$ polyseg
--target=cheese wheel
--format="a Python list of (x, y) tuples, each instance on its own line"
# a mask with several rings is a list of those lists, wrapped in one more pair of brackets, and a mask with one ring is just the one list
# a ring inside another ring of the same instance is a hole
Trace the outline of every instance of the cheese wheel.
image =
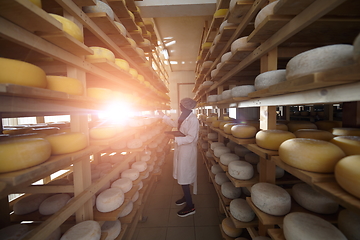
[(227, 14), (228, 10), (229, 9), (218, 9), (213, 15), (214, 17), (218, 17), (225, 16)]
[(112, 240), (116, 239), (119, 235), (121, 231), (121, 224), (119, 220), (114, 220), (116, 221), (105, 221), (103, 225), (101, 227), (101, 232), (103, 233), (107, 233), (107, 235), (105, 239), (103, 240)]
[(288, 192), (284, 189), (274, 184), (262, 182), (254, 184), (251, 188), (251, 199), (255, 206), (264, 212), (268, 214), (277, 216), (281, 216), (285, 215), (289, 213), (291, 208), (291, 198)]
[(122, 36), (123, 35), (125, 37), (126, 37), (127, 31), (123, 24), (120, 23), (116, 21), (114, 21), (114, 22), (116, 26), (119, 30)]
[(219, 124), (219, 129), (224, 130), (224, 126), (229, 123), (230, 123), (232, 122), (227, 120), (225, 121), (221, 121)]
[(123, 70), (128, 72), (130, 68), (130, 67), (129, 63), (125, 60), (120, 58), (115, 58), (115, 64), (120, 68)]
[(241, 157), (244, 158), (246, 154), (251, 152), (250, 150), (245, 147), (241, 145), (237, 145), (234, 150), (235, 154), (236, 154)]
[(140, 172), (144, 172), (147, 168), (147, 163), (142, 161), (136, 161), (138, 162), (134, 162), (131, 166), (132, 169), (135, 169), (139, 171)]
[(339, 204), (335, 201), (328, 197), (315, 190), (309, 185), (306, 183), (296, 183), (292, 188), (292, 196), (295, 201), (300, 205), (306, 209), (316, 213), (323, 214), (333, 214), (337, 212), (339, 208)]
[(330, 142), (336, 145), (342, 149), (346, 155), (360, 155), (360, 136), (340, 136), (333, 138)]
[(237, 123), (226, 123), (223, 128), (223, 131), (227, 134), (231, 134), (231, 130), (233, 126), (238, 125)]
[(297, 240), (301, 239), (314, 240), (324, 239), (341, 240), (346, 240), (346, 237), (333, 225), (329, 222), (321, 218), (311, 214), (307, 213), (298, 212), (294, 212), (285, 216), (283, 222), (283, 231), (284, 235), (287, 240)]
[(87, 60), (102, 59), (106, 59), (111, 62), (114, 62), (115, 64), (115, 56), (113, 52), (105, 48), (101, 47), (97, 47), (93, 46), (95, 47), (90, 47), (91, 50), (93, 50), (93, 54), (91, 55), (86, 55), (85, 58)]
[(360, 128), (333, 128), (332, 131), (333, 135), (336, 136), (360, 136)]
[(221, 97), (223, 101), (224, 100), (232, 98), (231, 91), (232, 90), (225, 90), (221, 93)]
[(214, 174), (223, 173), (224, 172), (220, 165), (219, 164), (215, 164), (211, 166), (211, 172)]
[(133, 68), (129, 68), (129, 73), (133, 76), (131, 77), (135, 78), (139, 75), (138, 74), (137, 70)]
[(329, 132), (324, 130), (312, 129), (299, 129), (294, 132), (294, 133), (297, 138), (308, 138), (322, 140), (326, 141), (330, 141), (334, 136)]
[(241, 187), (235, 187), (232, 182), (223, 182), (225, 183), (221, 184), (221, 192), (223, 196), (229, 199), (233, 199), (238, 198), (241, 196)]
[(212, 102), (216, 102), (217, 100), (217, 95), (210, 95), (207, 97), (207, 101), (208, 103)]
[(26, 235), (30, 230), (29, 226), (26, 224), (14, 224), (1, 229), (0, 230), (0, 235), (2, 240), (13, 240), (20, 239)]
[(297, 168), (307, 171), (323, 173), (330, 173), (334, 172), (334, 169), (337, 162), (345, 156), (345, 154), (339, 147), (332, 143), (325, 141), (313, 139), (301, 138), (294, 138), (286, 141), (281, 144), (279, 150), (279, 155), (282, 161), (291, 166)]
[(81, 81), (77, 79), (68, 77), (60, 76), (48, 76), (50, 75), (46, 76), (47, 82), (47, 89), (63, 92), (73, 95), (82, 95), (84, 91), (83, 85)]
[(214, 150), (214, 155), (217, 157), (221, 157), (221, 155), (226, 153), (230, 153), (231, 151), (228, 147), (222, 146), (217, 146), (219, 147), (215, 147)]
[(136, 42), (132, 39), (127, 37), (128, 38), (126, 38), (129, 43), (131, 46), (131, 47), (135, 48), (137, 46)]
[(276, 129), (279, 130), (288, 131), (288, 128), (286, 124), (280, 123), (276, 123)]
[(254, 86), (257, 91), (260, 90), (268, 88), (273, 85), (286, 81), (286, 70), (284, 69), (280, 69), (278, 70), (274, 70), (265, 72), (260, 74), (256, 77), (254, 82)]
[(226, 145), (229, 149), (230, 147), (231, 152), (234, 152), (235, 150), (236, 145), (237, 147), (237, 143), (236, 143), (231, 140), (229, 140), (229, 141)]
[(94, 127), (90, 129), (89, 134), (90, 138), (95, 139), (108, 139), (116, 136), (118, 132), (114, 126), (97, 126), (99, 127)]
[(50, 142), (51, 146), (51, 153), (52, 155), (65, 154), (71, 153), (82, 150), (83, 149), (87, 147), (87, 138), (85, 134), (84, 133), (76, 132), (73, 132), (69, 133), (62, 133), (50, 135), (48, 135), (45, 139)]
[[(134, 195), (132, 196), (131, 200), (133, 203), (137, 201), (138, 200), (140, 196), (139, 191), (136, 191)], [(146, 176), (145, 178), (147, 178)]]
[(132, 201), (129, 201), (122, 210), (119, 214), (118, 216), (119, 218), (124, 217), (128, 215), (132, 212), (133, 208), (134, 205)]
[(224, 28), (229, 27), (236, 26), (236, 24), (234, 23), (230, 23), (226, 20), (222, 22), (219, 28), (219, 32), (222, 33), (224, 29)]
[(138, 47), (135, 48), (137, 49), (135, 49), (139, 56), (145, 56), (145, 54), (144, 50)]
[(42, 88), (46, 88), (47, 84), (45, 72), (39, 67), (29, 63), (17, 60), (9, 59), (0, 57), (0, 84), (13, 84), (25, 86), (35, 87)]
[(300, 129), (317, 129), (316, 125), (313, 123), (304, 121), (301, 121), (297, 122), (289, 122), (287, 125), (290, 132), (294, 132)]
[(251, 179), (254, 175), (254, 170), (253, 166), (249, 163), (245, 161), (233, 161), (228, 164), (228, 171), (229, 175), (236, 179), (243, 180), (247, 180)]
[(227, 61), (231, 58), (232, 54), (231, 52), (226, 52), (228, 53), (223, 54), (221, 58), (221, 61), (222, 63)]
[(291, 80), (310, 74), (317, 72), (320, 72), (328, 70), (339, 67), (351, 65), (355, 63), (353, 59), (353, 46), (346, 44), (335, 44), (321, 47), (306, 51), (297, 55), (291, 59), (287, 64), (286, 69), (286, 76), (287, 80)]
[(133, 139), (128, 141), (127, 142), (127, 147), (131, 149), (134, 149), (139, 148), (143, 146), (143, 142), (139, 139)]
[(212, 122), (211, 125), (212, 127), (219, 128), (220, 123), (224, 120), (216, 120)]
[(32, 212), (37, 211), (40, 205), (44, 200), (50, 196), (50, 194), (40, 193), (38, 194), (34, 194), (26, 196), (15, 202), (14, 206), (13, 207), (14, 214), (19, 215), (24, 215)]
[(230, 202), (229, 207), (230, 212), (234, 218), (242, 222), (249, 222), (255, 219), (255, 213), (251, 208), (245, 199), (237, 198), (239, 199), (235, 199)]
[(235, 54), (235, 52), (240, 51), (252, 51), (256, 48), (258, 44), (256, 43), (248, 42), (247, 40), (248, 36), (246, 36), (235, 40), (231, 45), (231, 50), (232, 54)]
[(246, 162), (250, 162), (248, 163), (255, 165), (259, 163), (260, 161), (260, 159), (259, 155), (256, 154), (252, 152), (248, 153), (244, 156)]
[(39, 207), (39, 213), (43, 215), (51, 215), (55, 213), (65, 206), (70, 199), (72, 197), (68, 194), (60, 193), (62, 194), (56, 194), (47, 198), (43, 201), (42, 202)]
[(212, 66), (213, 62), (214, 61), (205, 61), (202, 65), (203, 70), (205, 68), (210, 68)]
[(109, 101), (112, 95), (112, 90), (104, 88), (87, 88), (87, 96), (93, 98), (104, 101)]
[(254, 28), (257, 28), (262, 21), (264, 21), (267, 16), (275, 14), (274, 13), (274, 8), (279, 1), (280, 0), (276, 0), (276, 1), (270, 3), (260, 10), (260, 11), (257, 15), (255, 19), (254, 26)]
[(51, 144), (46, 140), (42, 138), (29, 138), (25, 139), (17, 139), (5, 141), (0, 142), (0, 173), (15, 171), (28, 168), (37, 165), (46, 161), (50, 157), (51, 153)]
[(82, 30), (79, 28), (77, 24), (66, 18), (58, 15), (49, 13), (49, 15), (56, 19), (58, 21), (62, 24), (62, 30), (79, 41), (83, 43), (84, 42), (84, 38)]
[(332, 132), (332, 129), (337, 127), (341, 127), (342, 126), (342, 122), (338, 121), (329, 121), (323, 120), (321, 121), (316, 121), (315, 124), (319, 130), (323, 130)]
[(360, 180), (360, 155), (351, 155), (353, 156), (349, 156), (345, 157), (338, 162), (335, 167), (335, 178), (337, 182), (344, 190), (357, 197), (360, 198), (360, 192), (359, 188)]
[(133, 181), (134, 181), (139, 178), (140, 174), (138, 170), (134, 169), (128, 169), (124, 171), (121, 174), (121, 178), (128, 178)]
[(99, 223), (95, 221), (91, 220), (87, 220), (79, 223), (75, 225), (68, 230), (64, 233), (60, 240), (100, 240), (101, 236), (101, 228)]
[(257, 132), (257, 129), (253, 126), (248, 125), (236, 124), (231, 127), (231, 131), (230, 129), (232, 135), (237, 138), (254, 138)]
[(37, 7), (42, 8), (42, 4), (41, 0), (30, 0), (30, 2), (31, 2), (37, 6)]
[[(137, 184), (138, 190), (138, 191), (142, 189), (144, 185), (143, 181), (141, 181)], [(154, 167), (154, 165), (151, 166)]]
[(120, 207), (123, 203), (125, 199), (125, 197), (123, 191), (119, 188), (110, 188), (103, 191), (97, 196), (96, 201), (96, 207), (99, 212), (110, 212)]
[(111, 188), (119, 188), (125, 193), (129, 192), (132, 188), (133, 187), (133, 183), (131, 179), (124, 177), (121, 178), (116, 180), (111, 184)]
[(235, 238), (240, 236), (243, 230), (242, 228), (236, 228), (232, 220), (228, 217), (229, 218), (224, 218), (221, 225), (224, 232), (224, 233), (230, 237)]
[(221, 185), (226, 182), (230, 182), (230, 180), (227, 176), (225, 172), (221, 172), (216, 174), (214, 179), (217, 184), (220, 185)]
[(248, 97), (248, 94), (255, 91), (255, 89), (254, 85), (241, 85), (243, 86), (238, 86), (231, 89), (232, 91), (232, 96), (233, 98), (242, 97)]
[(239, 161), (239, 156), (233, 153), (232, 153), (228, 152), (230, 153), (225, 153), (220, 156), (220, 161), (223, 165), (227, 166), (230, 162), (235, 161)]
[(338, 219), (337, 225), (339, 229), (349, 240), (354, 239), (354, 240), (359, 239), (360, 239), (360, 233), (358, 229), (358, 228), (360, 224), (360, 215), (350, 210), (346, 209), (345, 209), (339, 212)]
[(99, 0), (96, 0), (96, 5), (92, 6), (85, 6), (82, 8), (85, 13), (96, 13), (105, 12), (113, 22), (114, 18), (114, 13), (111, 7), (107, 4), (106, 3)]
[(293, 133), (287, 131), (277, 130), (260, 130), (256, 135), (256, 143), (259, 147), (271, 150), (278, 150), (281, 144), (285, 141), (296, 137)]

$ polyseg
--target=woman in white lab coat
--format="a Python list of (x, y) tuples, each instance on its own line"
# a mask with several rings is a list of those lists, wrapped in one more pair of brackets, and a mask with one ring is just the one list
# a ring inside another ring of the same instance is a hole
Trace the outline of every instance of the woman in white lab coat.
[(179, 130), (185, 136), (181, 137), (174, 137), (175, 146), (174, 153), (174, 157), (173, 176), (182, 187), (184, 193), (184, 197), (175, 202), (179, 205), (187, 204), (184, 208), (178, 212), (178, 216), (185, 217), (195, 213), (195, 207), (192, 201), (190, 190), (190, 184), (193, 184), (194, 190), (194, 194), (196, 194), (197, 188), (196, 184), (197, 182), (197, 144), (199, 128), (199, 122), (196, 116), (191, 110), (196, 107), (196, 101), (190, 98), (185, 98), (180, 101), (181, 114), (177, 122), (171, 119), (159, 111), (159, 113), (163, 118), (163, 122)]

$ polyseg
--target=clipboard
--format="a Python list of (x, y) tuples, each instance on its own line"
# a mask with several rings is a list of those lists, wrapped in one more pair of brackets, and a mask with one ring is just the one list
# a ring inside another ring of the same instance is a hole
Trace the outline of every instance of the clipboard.
[(167, 131), (163, 132), (166, 134), (170, 134), (175, 136), (176, 137), (185, 137), (186, 135), (179, 131)]

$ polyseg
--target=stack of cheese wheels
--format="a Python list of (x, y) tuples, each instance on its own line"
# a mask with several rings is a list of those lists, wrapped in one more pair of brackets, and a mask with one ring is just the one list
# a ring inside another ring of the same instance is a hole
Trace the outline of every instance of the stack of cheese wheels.
[(121, 178), (128, 178), (133, 181), (137, 180), (139, 178), (140, 174), (138, 170), (134, 169), (126, 169), (128, 170), (124, 170), (121, 174)]
[(253, 126), (240, 124), (236, 124), (231, 127), (231, 131), (230, 129), (232, 135), (237, 138), (254, 138), (257, 132), (257, 129)]
[(346, 155), (360, 155), (360, 136), (337, 136), (330, 141), (342, 149)]
[(291, 208), (291, 198), (288, 192), (284, 189), (274, 184), (262, 182), (263, 183), (258, 183), (254, 184), (251, 188), (251, 199), (255, 206), (264, 212), (268, 214), (277, 216), (281, 216), (285, 215), (289, 213)]
[(239, 198), (231, 201), (229, 207), (230, 212), (234, 218), (242, 222), (251, 222), (255, 217), (255, 212), (254, 212), (246, 201), (247, 200)]
[(251, 152), (250, 150), (245, 147), (241, 145), (236, 145), (238, 146), (235, 146), (234, 150), (235, 154), (236, 154), (242, 158), (244, 158), (246, 154)]
[(243, 229), (241, 228), (236, 228), (233, 222), (229, 216), (228, 218), (224, 218), (221, 225), (224, 232), (224, 233), (230, 237), (234, 238), (239, 237), (242, 233)]
[(339, 147), (332, 143), (326, 141), (313, 139), (303, 138), (294, 138), (286, 141), (281, 144), (279, 150), (279, 155), (282, 161), (291, 166), (297, 168), (307, 171), (323, 173), (330, 173), (334, 172), (334, 169), (337, 162), (344, 157), (345, 157), (345, 153)]
[(39, 213), (43, 215), (51, 215), (55, 213), (65, 206), (70, 199), (72, 197), (68, 194), (62, 193), (58, 194), (56, 194), (47, 198), (43, 201), (42, 202), (39, 207)]
[(46, 88), (47, 84), (45, 72), (39, 67), (29, 63), (21, 61), (4, 58), (0, 58), (0, 83), (3, 84), (8, 84), (6, 83), (20, 85), (33, 87)]
[(273, 85), (286, 81), (286, 70), (284, 69), (280, 69), (278, 70), (274, 70), (265, 72), (258, 75), (255, 79), (254, 86), (256, 91), (268, 88)]
[(232, 91), (232, 96), (233, 98), (242, 97), (248, 97), (248, 94), (255, 91), (255, 89), (254, 85), (244, 85), (240, 86), (237, 86), (231, 89)]
[(239, 156), (233, 153), (228, 152), (230, 153), (225, 153), (220, 156), (220, 161), (222, 164), (226, 166), (233, 161), (239, 161)]
[(60, 240), (100, 240), (101, 236), (101, 228), (100, 224), (96, 221), (91, 220), (87, 220), (79, 223), (72, 227), (64, 233)]
[(83, 43), (84, 41), (83, 33), (81, 29), (75, 23), (68, 19), (64, 17), (55, 14), (51, 14), (51, 12), (49, 15), (56, 19), (58, 21), (62, 24), (62, 30), (79, 41)]
[(360, 136), (360, 128), (333, 128), (332, 131), (333, 135), (336, 136)]
[(30, 226), (29, 228), (28, 224), (14, 224), (1, 229), (0, 228), (0, 233), (1, 239), (7, 240), (18, 239), (22, 239), (27, 233), (31, 231)]
[(125, 199), (125, 197), (123, 191), (119, 188), (110, 188), (103, 191), (97, 196), (96, 201), (96, 206), (98, 211), (103, 212), (110, 212), (120, 207), (123, 203)]
[(313, 212), (321, 214), (333, 214), (337, 212), (339, 208), (339, 204), (335, 201), (328, 197), (315, 190), (309, 185), (306, 183), (296, 183), (292, 188), (292, 196), (295, 201), (300, 205), (306, 209)]
[(258, 45), (257, 43), (252, 43), (247, 41), (247, 36), (246, 36), (235, 40), (231, 45), (231, 50), (232, 54), (234, 54), (238, 51), (244, 52), (245, 53), (241, 54), (241, 59), (238, 60), (240, 60), (244, 59), (247, 55), (255, 49)]
[(50, 157), (51, 153), (51, 144), (46, 140), (42, 138), (25, 138), (25, 139), (1, 141), (0, 144), (1, 159), (0, 160), (0, 173), (15, 171), (28, 168), (37, 165), (46, 161)]
[(50, 194), (40, 193), (36, 194), (33, 194), (26, 196), (22, 198), (16, 202), (15, 203), (13, 207), (14, 214), (19, 215), (24, 215), (38, 210), (40, 205), (44, 200), (50, 196)]
[(73, 95), (82, 95), (84, 91), (83, 85), (81, 81), (77, 79), (68, 77), (60, 76), (48, 76), (50, 75), (46, 76), (47, 82), (47, 88), (51, 90), (63, 92)]
[(125, 71), (129, 71), (130, 67), (128, 62), (127, 61), (123, 59), (115, 58), (115, 64), (123, 70)]
[(217, 146), (219, 147), (215, 147), (214, 150), (214, 155), (219, 158), (220, 158), (222, 154), (229, 153), (232, 151), (227, 147), (225, 146)]
[(298, 212), (294, 212), (285, 216), (283, 223), (283, 230), (285, 238), (288, 240), (304, 239), (311, 240), (327, 239), (338, 240), (345, 240), (347, 239), (340, 230), (333, 225), (329, 222), (317, 216), (307, 213)]
[(229, 199), (235, 199), (240, 197), (241, 195), (241, 187), (235, 187), (232, 182), (223, 182), (225, 183), (221, 184), (221, 192), (223, 196)]
[(274, 8), (279, 1), (280, 0), (276, 0), (276, 1), (270, 3), (260, 10), (260, 11), (257, 15), (255, 19), (254, 26), (256, 29), (259, 25), (259, 24), (265, 20), (267, 16), (275, 14), (274, 13)]
[(360, 215), (350, 210), (346, 209), (345, 209), (339, 212), (338, 219), (337, 225), (339, 229), (347, 238), (348, 239), (360, 239), (360, 233), (358, 229), (358, 227), (360, 224)]
[(294, 132), (294, 133), (297, 138), (308, 138), (322, 140), (326, 141), (330, 141), (334, 137), (332, 133), (329, 132), (324, 130), (312, 129), (299, 129)]
[(290, 132), (294, 132), (300, 129), (317, 129), (316, 125), (314, 123), (303, 121), (296, 121), (292, 122), (289, 122), (287, 125)]
[(113, 11), (111, 7), (104, 2), (100, 1), (101, 0), (96, 0), (96, 5), (92, 6), (86, 6), (82, 8), (85, 13), (96, 13), (105, 12), (110, 18), (113, 22), (115, 16)]
[(342, 122), (338, 121), (323, 120), (321, 121), (316, 121), (315, 124), (319, 130), (323, 130), (332, 132), (332, 129), (337, 127), (341, 127), (342, 126)]
[(52, 155), (64, 154), (71, 153), (81, 150), (87, 147), (87, 138), (85, 134), (84, 133), (76, 132), (72, 132), (70, 133), (62, 133), (50, 135), (48, 135), (45, 139), (50, 142), (51, 146), (51, 151)]
[(225, 172), (220, 172), (216, 174), (214, 179), (217, 184), (220, 185), (221, 185), (226, 182), (230, 182), (230, 180), (227, 176)]
[(287, 80), (291, 80), (310, 74), (314, 73), (328, 70), (339, 67), (351, 65), (355, 63), (353, 59), (353, 46), (346, 44), (336, 44), (334, 45), (330, 45), (317, 48), (301, 53), (292, 58), (287, 64), (286, 69), (286, 76)]
[(112, 90), (104, 88), (100, 88), (92, 87), (91, 88), (87, 88), (87, 96), (93, 98), (97, 99), (98, 100), (105, 101), (109, 101), (111, 98), (112, 94)]
[(353, 156), (348, 156), (342, 159), (336, 164), (335, 169), (335, 178), (338, 184), (344, 189), (351, 194), (357, 197), (358, 198), (360, 198), (360, 192), (359, 188), (360, 180), (360, 155), (351, 155)]
[(281, 144), (285, 141), (296, 137), (294, 134), (288, 131), (276, 130), (261, 130), (257, 132), (256, 137), (256, 144), (260, 147), (265, 149), (274, 150), (278, 150)]
[(117, 131), (116, 127), (108, 125), (103, 125), (105, 126), (100, 126), (94, 127), (90, 129), (89, 134), (92, 139), (106, 139), (110, 138), (115, 137), (118, 132)]
[(115, 56), (113, 52), (107, 49), (106, 48), (93, 46), (94, 47), (90, 47), (91, 50), (93, 50), (93, 54), (91, 55), (86, 55), (85, 59), (89, 61), (97, 59), (105, 59), (111, 62), (114, 62), (115, 64)]
[(247, 180), (251, 179), (254, 175), (254, 167), (249, 163), (245, 161), (233, 161), (228, 164), (228, 171), (229, 175), (236, 179), (243, 180)]
[(118, 219), (114, 221), (105, 221), (103, 225), (101, 227), (101, 232), (103, 233), (107, 233), (107, 237), (104, 239), (108, 240), (112, 240), (116, 239), (119, 235), (121, 231), (121, 224), (119, 220)]

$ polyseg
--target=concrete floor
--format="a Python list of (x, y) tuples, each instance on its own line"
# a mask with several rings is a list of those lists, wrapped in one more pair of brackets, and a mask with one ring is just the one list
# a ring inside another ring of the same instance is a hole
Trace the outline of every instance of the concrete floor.
[(178, 217), (177, 212), (184, 206), (176, 206), (175, 201), (183, 196), (182, 189), (172, 177), (172, 151), (168, 156), (162, 168), (162, 173), (155, 185), (152, 192), (145, 203), (145, 208), (143, 214), (147, 218), (146, 222), (139, 222), (132, 239), (136, 240), (217, 240), (222, 239), (219, 225), (224, 216), (220, 214), (219, 209), (218, 197), (213, 186), (209, 181), (207, 171), (199, 153), (198, 156), (198, 194), (193, 196), (193, 200), (196, 210), (196, 214), (183, 218)]

